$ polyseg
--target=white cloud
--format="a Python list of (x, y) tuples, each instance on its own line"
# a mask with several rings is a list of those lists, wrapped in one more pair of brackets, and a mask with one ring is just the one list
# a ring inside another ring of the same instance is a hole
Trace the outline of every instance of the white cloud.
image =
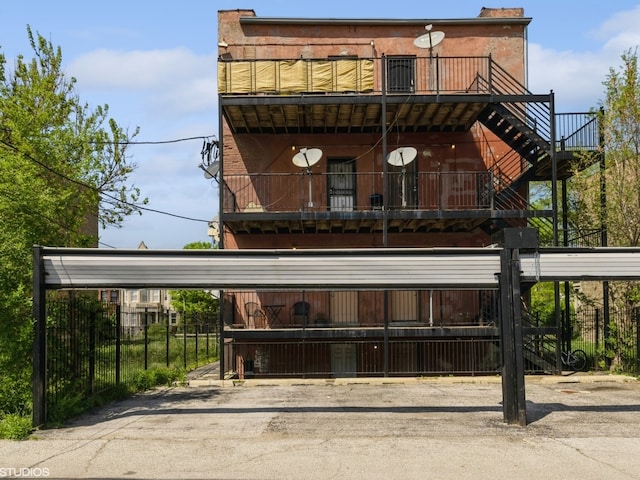
[(537, 44), (529, 44), (529, 90), (535, 93), (546, 93), (553, 89), (555, 94), (556, 112), (581, 112), (597, 107), (598, 102), (603, 96), (603, 82), (610, 66), (610, 59), (607, 55), (592, 52), (580, 53), (569, 51), (562, 52), (543, 47)]
[(595, 32), (596, 37), (605, 42), (604, 46), (604, 50), (609, 52), (618, 54), (618, 58), (624, 51), (635, 48), (640, 45), (640, 32), (637, 27), (640, 23), (640, 4), (633, 9), (626, 11), (617, 12), (604, 22), (599, 29)]
[(605, 20), (599, 28), (593, 32), (593, 37), (601, 42), (600, 48), (589, 52), (561, 51), (535, 43), (529, 44), (529, 90), (535, 93), (543, 93), (551, 90), (555, 91), (556, 112), (570, 112), (585, 111), (597, 107), (599, 102), (604, 99), (605, 91), (603, 84), (611, 68), (618, 69), (621, 64), (621, 56), (625, 51), (636, 48), (640, 43), (640, 32), (637, 27), (640, 22), (640, 5), (631, 10), (618, 12)]

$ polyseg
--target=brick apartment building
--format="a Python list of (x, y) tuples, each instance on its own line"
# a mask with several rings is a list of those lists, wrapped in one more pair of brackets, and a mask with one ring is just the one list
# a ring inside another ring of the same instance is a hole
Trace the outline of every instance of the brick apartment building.
[[(531, 93), (527, 88), (527, 27), (531, 21), (521, 8), (482, 9), (478, 17), (450, 19), (315, 19), (258, 17), (253, 10), (218, 11), (219, 156), (216, 170), (220, 186), (221, 247), (227, 249), (361, 249), (462, 247), (491, 248), (494, 233), (505, 227), (533, 225), (549, 229), (553, 244), (559, 242), (558, 193), (553, 188), (553, 206), (547, 211), (531, 207), (528, 196), (530, 182), (564, 180), (571, 174), (567, 164), (575, 149), (594, 146), (598, 135), (588, 114), (561, 115), (555, 112), (553, 92)], [(496, 371), (500, 363), (497, 300), (495, 291), (442, 289), (371, 291), (224, 291), (225, 369), (237, 376), (314, 376), (468, 374)], [(544, 368), (543, 361), (530, 360), (529, 369)]]

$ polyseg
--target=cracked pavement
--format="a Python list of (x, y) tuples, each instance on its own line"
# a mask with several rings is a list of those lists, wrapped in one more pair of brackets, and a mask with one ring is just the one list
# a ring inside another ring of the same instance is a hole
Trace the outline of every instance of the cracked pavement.
[(27, 441), (0, 441), (0, 477), (12, 468), (38, 474), (45, 468), (50, 478), (203, 479), (398, 479), (541, 479), (640, 479), (640, 382), (631, 377), (582, 375), (550, 377), (526, 377), (527, 427), (503, 424), (501, 383), (499, 377), (405, 379), (401, 378), (310, 380), (252, 380), (238, 383), (193, 377), (189, 386), (159, 389), (97, 409), (69, 422), (62, 428), (39, 431)]

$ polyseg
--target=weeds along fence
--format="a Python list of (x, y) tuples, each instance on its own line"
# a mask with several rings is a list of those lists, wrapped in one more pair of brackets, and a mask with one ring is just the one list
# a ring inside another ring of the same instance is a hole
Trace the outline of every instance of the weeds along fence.
[(569, 331), (565, 331), (563, 335), (563, 341), (565, 348), (571, 350), (580, 349), (585, 351), (590, 361), (589, 367), (595, 370), (614, 370), (626, 373), (640, 373), (640, 308), (626, 309), (610, 309), (608, 318), (605, 318), (604, 312), (601, 308), (591, 307), (582, 307), (572, 316), (572, 320), (569, 325)]
[(90, 405), (100, 398), (115, 398), (120, 392), (134, 390), (146, 370), (166, 367), (186, 370), (218, 359), (218, 343), (217, 312), (183, 315), (179, 322), (166, 311), (154, 311), (152, 315), (147, 309), (138, 309), (136, 313), (137, 324), (131, 325), (126, 316), (119, 305), (101, 302), (96, 299), (71, 296), (67, 298), (47, 301), (47, 421), (55, 421), (68, 415), (70, 405)]

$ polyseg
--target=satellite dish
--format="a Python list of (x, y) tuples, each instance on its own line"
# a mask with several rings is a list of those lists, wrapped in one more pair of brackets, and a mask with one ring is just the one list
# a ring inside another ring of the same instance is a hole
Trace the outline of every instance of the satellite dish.
[(199, 166), (203, 169), (204, 173), (204, 177), (207, 179), (210, 179), (215, 177), (218, 174), (220, 167), (219, 161), (215, 161), (206, 167), (203, 165)]
[(299, 153), (295, 154), (292, 160), (293, 164), (301, 168), (309, 168), (317, 163), (321, 158), (323, 153), (321, 149), (315, 148), (301, 148)]
[(323, 152), (317, 148), (301, 148), (299, 152), (295, 154), (292, 160), (293, 164), (298, 167), (307, 169), (308, 179), (308, 188), (309, 192), (308, 203), (308, 207), (314, 207), (313, 199), (311, 167), (317, 163), (321, 159)]
[(387, 160), (388, 163), (393, 166), (400, 166), (404, 167), (410, 163), (416, 158), (417, 154), (417, 149), (413, 147), (401, 147), (389, 153)]
[(437, 45), (443, 40), (445, 36), (444, 32), (440, 31), (429, 31), (413, 40), (414, 45), (419, 48), (427, 48), (431, 49)]
[(387, 160), (388, 163), (393, 166), (402, 166), (402, 174), (401, 178), (402, 182), (401, 199), (403, 208), (407, 206), (406, 180), (406, 171), (405, 166), (412, 162), (417, 157), (417, 149), (413, 147), (400, 147), (389, 153)]

